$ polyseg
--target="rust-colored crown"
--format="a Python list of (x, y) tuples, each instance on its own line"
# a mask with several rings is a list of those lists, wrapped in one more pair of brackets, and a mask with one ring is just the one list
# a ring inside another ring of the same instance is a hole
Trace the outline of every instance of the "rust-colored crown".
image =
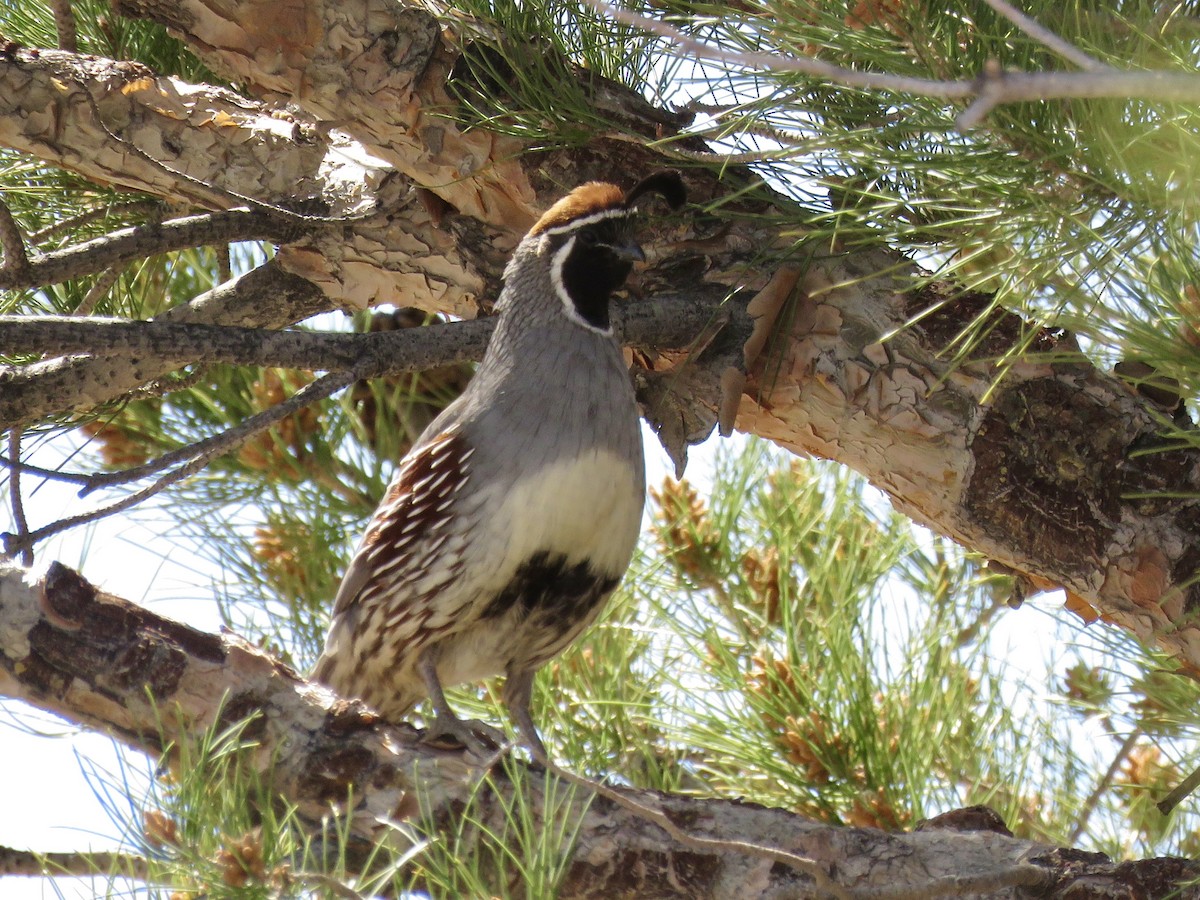
[(530, 230), (530, 234), (536, 235), (565, 226), (578, 219), (584, 218), (609, 211), (616, 212), (624, 212), (625, 192), (614, 184), (596, 181), (583, 184), (573, 190), (550, 207)]
[(653, 174), (642, 180), (627, 193), (615, 184), (596, 181), (580, 185), (550, 207), (528, 232), (534, 236), (567, 226), (577, 221), (614, 215), (632, 214), (634, 203), (646, 193), (656, 193), (664, 197), (672, 208), (678, 208), (686, 201), (686, 191), (679, 173), (673, 170), (664, 170)]

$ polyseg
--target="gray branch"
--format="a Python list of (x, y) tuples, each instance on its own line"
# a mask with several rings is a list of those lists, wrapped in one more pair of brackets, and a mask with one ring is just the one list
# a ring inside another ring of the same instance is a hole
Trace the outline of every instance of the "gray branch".
[(235, 209), (126, 228), (74, 246), (37, 256), (21, 265), (0, 270), (0, 289), (36, 288), (100, 272), (108, 268), (163, 253), (200, 246), (247, 240), (291, 241), (300, 236), (302, 228), (292, 220), (282, 221), (270, 214), (255, 210)]
[[(486, 319), (382, 333), (352, 334), (288, 331), (162, 320), (142, 321), (54, 316), (0, 316), (0, 353), (86, 354), (126, 361), (141, 371), (159, 373), (186, 365), (230, 364), (303, 369), (311, 371), (357, 371), (368, 377), (412, 371), (481, 358), (494, 323)], [(711, 286), (689, 296), (665, 295), (629, 304), (616, 310), (617, 327), (626, 344), (640, 348), (685, 348), (713, 318), (728, 292), (723, 287)], [(94, 361), (68, 357), (14, 368), (0, 374), (3, 396), (0, 400), (0, 428), (11, 427), (29, 417), (42, 378), (53, 377), (56, 389), (72, 379), (66, 374)], [(77, 408), (78, 391), (45, 390), (37, 413), (42, 416)]]
[[(18, 367), (0, 368), (0, 430), (109, 402), (190, 362), (187, 354), (177, 357), (130, 352), (117, 355), (99, 353), (94, 345), (88, 349), (92, 355), (55, 358)], [(161, 323), (202, 323), (223, 322), (247, 328), (281, 328), (329, 309), (331, 300), (312, 282), (285, 272), (273, 260), (227, 284), (221, 285), (184, 304), (167, 310), (155, 321)], [(28, 351), (47, 352), (47, 345), (25, 346)]]

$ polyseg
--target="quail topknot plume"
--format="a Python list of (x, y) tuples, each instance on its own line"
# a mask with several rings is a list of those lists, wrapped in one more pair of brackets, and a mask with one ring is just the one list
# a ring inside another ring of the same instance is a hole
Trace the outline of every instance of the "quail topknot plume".
[(609, 301), (643, 255), (633, 236), (637, 200), (658, 193), (675, 209), (684, 203), (685, 189), (677, 172), (659, 172), (626, 192), (607, 182), (584, 183), (552, 206), (519, 243), (506, 269), (496, 328), (485, 355), (466, 391), (434, 420), (401, 462), (352, 559), (336, 596), (330, 631), (313, 676), (345, 696), (360, 698), (393, 722), (429, 696), (436, 715), (428, 737), (448, 736), (474, 747), (483, 726), (458, 719), (445, 700), (443, 686), (505, 674), (503, 698), (525, 743), (545, 756), (530, 710), (533, 676), (542, 665), (565, 649), (596, 617), (628, 567), (638, 535), (645, 490), (639, 416), (630, 377), (610, 325)]

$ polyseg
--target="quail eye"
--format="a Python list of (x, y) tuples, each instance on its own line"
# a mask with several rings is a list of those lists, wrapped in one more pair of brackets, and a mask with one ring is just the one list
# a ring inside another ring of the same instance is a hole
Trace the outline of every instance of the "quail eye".
[(586, 247), (590, 247), (595, 246), (598, 242), (598, 236), (594, 231), (587, 230), (580, 232), (578, 239), (579, 243)]

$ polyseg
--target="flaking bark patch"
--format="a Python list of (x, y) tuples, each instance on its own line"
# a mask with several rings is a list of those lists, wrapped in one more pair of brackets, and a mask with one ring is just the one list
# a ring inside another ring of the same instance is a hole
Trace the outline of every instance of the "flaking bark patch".
[(1120, 486), (1110, 475), (1121, 463), (1128, 441), (1121, 428), (1103, 405), (1054, 378), (1040, 378), (1022, 382), (1002, 391), (985, 414), (970, 446), (975, 465), (963, 499), (966, 511), (994, 540), (1011, 542), (1022, 555), (1070, 570), (1082, 577), (1097, 568), (1109, 546), (1121, 514)]

